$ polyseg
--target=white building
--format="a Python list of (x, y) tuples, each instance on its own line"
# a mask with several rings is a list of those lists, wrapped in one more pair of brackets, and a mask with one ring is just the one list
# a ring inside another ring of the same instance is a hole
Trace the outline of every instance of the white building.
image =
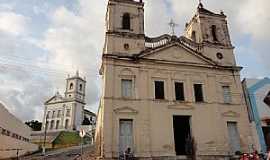
[[(58, 92), (57, 91), (56, 95), (51, 98), (47, 101), (45, 103), (45, 110), (43, 120), (43, 131), (45, 128), (46, 127), (48, 132), (51, 132), (65, 130), (79, 130), (82, 122), (84, 118), (85, 94), (85, 87), (86, 83), (85, 79), (84, 79), (80, 77), (78, 71), (75, 76), (67, 78), (65, 95), (63, 96)], [(47, 118), (47, 124), (46, 122), (45, 124), (46, 120)]]
[(84, 112), (84, 119), (83, 124), (81, 128), (85, 131), (86, 131), (87, 135), (91, 138), (91, 143), (93, 143), (95, 134), (96, 124), (96, 114), (90, 111), (85, 109)]
[(31, 129), (26, 125), (18, 119), (7, 110), (4, 105), (0, 103), (0, 159), (15, 157), (17, 156), (17, 149), (18, 151), (18, 156), (24, 155), (24, 154), (33, 152), (37, 150), (38, 150), (38, 146), (29, 142), (30, 140)]

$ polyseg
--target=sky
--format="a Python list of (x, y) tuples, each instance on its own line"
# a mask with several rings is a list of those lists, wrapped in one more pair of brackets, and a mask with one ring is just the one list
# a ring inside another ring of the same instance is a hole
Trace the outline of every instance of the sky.
[[(73, 76), (78, 69), (81, 76), (86, 78), (87, 82), (86, 101), (87, 103), (86, 108), (96, 112), (98, 107), (102, 86), (99, 74), (99, 69), (104, 41), (105, 25), (105, 16), (107, 0), (0, 0), (0, 101), (6, 105), (8, 110), (23, 121), (35, 119), (41, 120), (43, 114), (44, 102), (54, 95), (57, 91), (64, 92), (65, 84), (65, 80), (69, 74)], [(241, 73), (241, 78), (261, 78), (270, 76), (270, 44), (270, 16), (269, 12), (270, 8), (270, 0), (228, 0), (224, 1), (212, 0), (202, 0), (205, 8), (218, 13), (222, 10), (228, 17), (228, 23), (232, 41), (235, 47), (235, 53), (237, 64), (244, 67)], [(184, 29), (185, 23), (189, 21), (195, 13), (198, 2), (197, 0), (144, 0), (145, 4), (145, 28), (147, 36), (156, 36), (171, 33), (168, 24), (171, 18), (179, 25), (176, 29), (178, 36), (182, 35)]]

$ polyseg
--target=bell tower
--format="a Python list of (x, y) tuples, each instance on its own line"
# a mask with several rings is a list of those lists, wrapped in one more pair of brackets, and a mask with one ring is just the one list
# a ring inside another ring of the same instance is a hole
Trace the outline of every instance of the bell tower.
[(118, 53), (131, 54), (138, 53), (145, 49), (144, 21), (144, 3), (140, 0), (134, 1), (136, 0), (109, 0), (108, 3), (106, 17), (106, 33), (104, 49), (103, 53), (106, 54), (120, 54)]
[(197, 43), (202, 45), (202, 53), (206, 56), (217, 62), (222, 65), (228, 66), (232, 66), (236, 65), (235, 58), (233, 52), (234, 47), (232, 45), (227, 22), (226, 18), (228, 17), (222, 11), (219, 13), (215, 13), (204, 8), (203, 4), (200, 2), (197, 8), (197, 12), (196, 13), (189, 23), (186, 24), (184, 36)]
[(68, 77), (66, 81), (66, 87), (65, 98), (70, 99), (76, 100), (84, 103), (85, 99), (85, 89), (86, 83), (85, 79), (84, 79), (79, 76), (79, 72), (77, 71), (75, 76), (71, 77)]

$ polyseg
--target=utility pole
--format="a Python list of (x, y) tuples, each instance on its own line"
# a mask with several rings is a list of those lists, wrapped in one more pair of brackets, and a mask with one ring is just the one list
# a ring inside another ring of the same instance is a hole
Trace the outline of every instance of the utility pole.
[(46, 114), (45, 122), (45, 126), (44, 130), (45, 128), (44, 135), (43, 148), (43, 154), (45, 160), (46, 149), (45, 146), (46, 148), (46, 140), (47, 128), (47, 124), (48, 114)]
[(86, 134), (86, 131), (85, 133), (84, 129), (81, 128), (80, 131), (79, 136), (80, 134), (81, 140), (81, 160), (83, 160), (83, 139)]
[(83, 137), (81, 137), (81, 160), (83, 160)]

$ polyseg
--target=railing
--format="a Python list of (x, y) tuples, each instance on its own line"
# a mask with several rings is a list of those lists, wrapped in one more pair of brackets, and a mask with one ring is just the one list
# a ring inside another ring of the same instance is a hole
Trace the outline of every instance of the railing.
[(161, 36), (152, 38), (146, 37), (145, 40), (145, 44), (146, 48), (154, 49), (165, 45), (172, 41), (177, 41), (194, 50), (199, 51), (200, 51), (202, 47), (201, 46), (200, 44), (193, 41), (183, 36), (182, 36), (178, 38), (178, 37), (165, 34)]
[(148, 48), (155, 48), (165, 45), (171, 41), (171, 36), (169, 35), (163, 35), (158, 37), (152, 38), (146, 37), (145, 40), (145, 46)]
[(179, 38), (181, 43), (182, 43), (188, 47), (194, 50), (199, 51), (200, 51), (202, 47), (201, 46), (200, 44), (193, 41), (183, 36), (182, 36)]

